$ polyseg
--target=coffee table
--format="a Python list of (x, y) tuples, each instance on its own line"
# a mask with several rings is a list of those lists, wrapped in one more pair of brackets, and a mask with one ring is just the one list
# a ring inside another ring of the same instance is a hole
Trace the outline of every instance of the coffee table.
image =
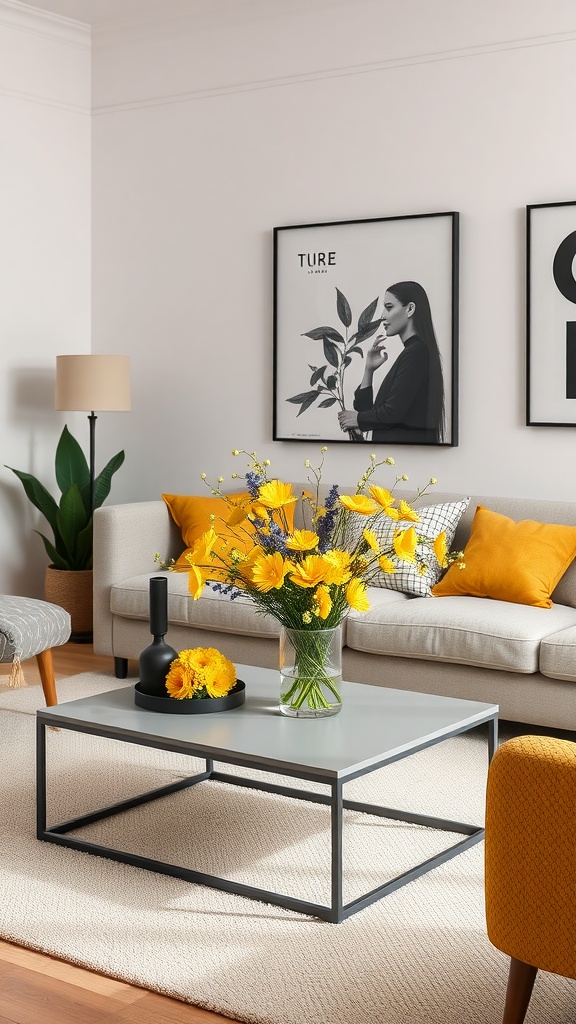
[[(353, 683), (343, 683), (343, 710), (336, 716), (319, 720), (291, 718), (278, 713), (279, 672), (237, 664), (237, 675), (246, 682), (246, 703), (230, 712), (198, 715), (170, 715), (147, 711), (135, 705), (132, 685), (37, 711), (37, 835), (38, 839), (190, 881), (338, 923), (482, 840), (485, 831), (481, 826), (344, 799), (343, 784), (456, 735), (488, 723), (488, 761), (497, 747), (497, 705)], [(208, 780), (219, 781), (330, 806), (331, 902), (323, 905), (109, 847), (69, 835), (73, 830)], [(46, 726), (109, 738), (204, 759), (205, 770), (170, 784), (47, 828), (46, 763)], [(463, 835), (457, 843), (344, 905), (342, 853), (344, 808)], [(329, 792), (317, 792), (239, 776), (215, 769), (214, 761), (324, 784)]]

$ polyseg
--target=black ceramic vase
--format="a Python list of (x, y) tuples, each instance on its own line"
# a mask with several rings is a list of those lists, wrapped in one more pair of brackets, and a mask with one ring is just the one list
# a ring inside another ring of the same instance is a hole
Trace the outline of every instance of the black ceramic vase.
[(176, 651), (163, 641), (168, 627), (167, 602), (167, 578), (163, 576), (150, 578), (149, 587), (149, 601), (150, 631), (154, 638), (152, 644), (142, 651), (139, 660), (140, 689), (142, 693), (158, 697), (164, 697), (168, 696), (165, 685), (167, 675), (172, 661), (178, 656)]

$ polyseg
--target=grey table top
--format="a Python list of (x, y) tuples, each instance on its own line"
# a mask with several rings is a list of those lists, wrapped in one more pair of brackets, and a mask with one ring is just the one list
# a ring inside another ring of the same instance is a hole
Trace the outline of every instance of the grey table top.
[(144, 743), (148, 740), (198, 756), (239, 763), (243, 760), (281, 773), (282, 769), (303, 770), (311, 777), (329, 780), (348, 777), (385, 764), (467, 726), (471, 728), (497, 715), (498, 705), (354, 683), (343, 683), (343, 708), (337, 716), (316, 720), (285, 717), (278, 711), (279, 675), (277, 671), (237, 664), (237, 676), (246, 683), (246, 703), (232, 711), (197, 715), (174, 715), (151, 712), (135, 705), (133, 686), (124, 686), (102, 693), (39, 710), (36, 715), (47, 724), (87, 727), (89, 731), (101, 730), (105, 735)]

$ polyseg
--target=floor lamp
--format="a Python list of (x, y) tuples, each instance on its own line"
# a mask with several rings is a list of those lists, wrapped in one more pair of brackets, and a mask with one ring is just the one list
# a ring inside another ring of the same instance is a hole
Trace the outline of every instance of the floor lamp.
[(89, 355), (62, 355), (56, 357), (56, 380), (55, 409), (63, 411), (87, 411), (90, 431), (90, 453), (89, 460), (90, 482), (90, 514), (94, 512), (95, 450), (95, 434), (96, 412), (113, 411), (131, 411), (130, 372), (130, 360), (128, 356), (91, 354)]

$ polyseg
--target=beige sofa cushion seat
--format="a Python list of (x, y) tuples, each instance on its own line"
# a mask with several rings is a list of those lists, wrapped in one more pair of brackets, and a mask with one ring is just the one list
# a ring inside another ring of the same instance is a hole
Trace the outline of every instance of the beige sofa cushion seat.
[[(248, 597), (242, 596), (233, 599), (228, 595), (216, 592), (207, 583), (198, 601), (192, 598), (188, 590), (188, 577), (186, 573), (159, 572), (131, 577), (112, 587), (110, 601), (112, 614), (120, 617), (147, 621), (149, 617), (149, 581), (152, 575), (163, 575), (168, 577), (168, 619), (170, 625), (190, 625), (199, 628), (238, 635), (261, 637), (279, 637), (280, 625), (274, 617), (257, 612), (254, 602)], [(369, 587), (368, 594), (372, 610), (383, 616), (387, 607), (392, 604), (403, 604), (411, 599), (400, 593)], [(342, 640), (346, 644), (347, 620), (343, 621)]]
[(548, 636), (543, 640), (540, 651), (540, 672), (544, 675), (553, 679), (564, 680), (572, 682), (576, 682), (576, 626), (570, 626), (566, 629)]
[(576, 609), (560, 605), (545, 609), (488, 599), (457, 596), (430, 599), (411, 598), (404, 602), (391, 602), (385, 608), (375, 607), (366, 613), (351, 613), (348, 620), (347, 646), (355, 650), (375, 654), (442, 661), (515, 672), (530, 673), (538, 671), (540, 646), (543, 638), (568, 627), (576, 627)]
[(232, 600), (229, 596), (214, 592), (207, 584), (200, 599), (194, 600), (188, 592), (188, 574), (171, 572), (139, 575), (129, 578), (111, 588), (110, 604), (113, 615), (132, 619), (149, 620), (149, 582), (151, 575), (166, 575), (168, 579), (168, 618), (171, 625), (188, 625), (218, 632), (258, 637), (278, 636), (280, 627), (275, 618), (257, 612), (254, 604), (249, 598), (242, 596)]

